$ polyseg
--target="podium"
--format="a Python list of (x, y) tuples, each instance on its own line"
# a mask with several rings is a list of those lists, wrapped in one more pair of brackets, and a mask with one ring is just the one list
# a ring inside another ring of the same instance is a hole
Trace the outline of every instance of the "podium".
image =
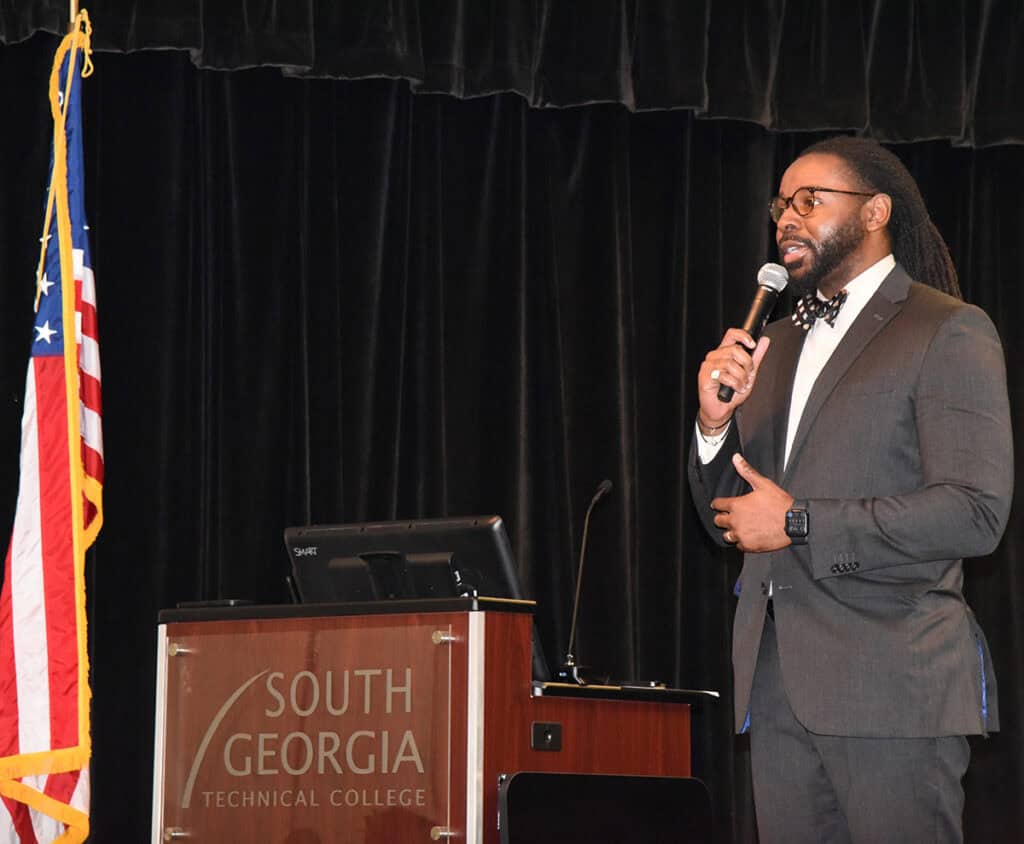
[(498, 789), (513, 773), (531, 772), (690, 777), (690, 707), (684, 692), (655, 689), (575, 689), (533, 684), (531, 666), (532, 602), (482, 599), (408, 600), (362, 604), (174, 610), (161, 612), (158, 639), (152, 841), (377, 844), (441, 841), (498, 844)]

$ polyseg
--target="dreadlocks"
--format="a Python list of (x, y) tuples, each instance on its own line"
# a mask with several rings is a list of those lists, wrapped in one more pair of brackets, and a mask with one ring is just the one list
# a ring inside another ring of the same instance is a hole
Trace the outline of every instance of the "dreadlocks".
[(814, 144), (803, 151), (800, 157), (812, 153), (833, 155), (843, 160), (865, 189), (889, 195), (893, 201), (889, 228), (894, 256), (914, 279), (962, 300), (956, 271), (945, 242), (931, 219), (919, 190), (911, 174), (897, 157), (873, 140), (858, 137), (838, 136)]

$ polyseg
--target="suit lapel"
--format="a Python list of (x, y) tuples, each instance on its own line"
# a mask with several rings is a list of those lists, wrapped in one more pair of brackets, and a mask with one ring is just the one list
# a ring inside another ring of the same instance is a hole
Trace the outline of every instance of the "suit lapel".
[[(789, 478), (798, 460), (801, 449), (815, 422), (821, 408), (831, 395), (840, 380), (865, 349), (876, 334), (901, 310), (909, 289), (910, 278), (898, 264), (861, 311), (816, 379), (801, 417), (783, 478), (783, 484)], [(786, 426), (784, 422), (782, 428), (784, 437)]]

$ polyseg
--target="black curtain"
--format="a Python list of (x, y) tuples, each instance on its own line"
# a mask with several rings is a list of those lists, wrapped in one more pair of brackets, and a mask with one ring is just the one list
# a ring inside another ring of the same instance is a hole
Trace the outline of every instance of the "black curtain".
[[(540, 638), (554, 658), (565, 646), (582, 512), (603, 477), (616, 487), (593, 521), (578, 655), (611, 676), (722, 690), (724, 703), (695, 713), (695, 772), (711, 785), (722, 842), (754, 841), (744, 741), (731, 736), (729, 640), (738, 557), (712, 549), (703, 536), (686, 493), (683, 466), (694, 413), (693, 382), (700, 358), (745, 311), (756, 266), (773, 255), (766, 206), (787, 161), (817, 135), (767, 131), (755, 120), (700, 120), (692, 109), (632, 113), (623, 102), (537, 110), (522, 90), (470, 99), (413, 94), (407, 75), (362, 81), (296, 79), (267, 67), (229, 74), (197, 69), (184, 51), (97, 55), (95, 75), (85, 83), (87, 202), (98, 283), (106, 434), (106, 524), (88, 568), (94, 699), (93, 841), (136, 841), (148, 836), (156, 614), (180, 600), (228, 597), (285, 602), (283, 530), (286, 525), (493, 512), (505, 516), (526, 590), (539, 599)], [(0, 520), (13, 516), (20, 417), (49, 139), (46, 83), (56, 39), (38, 34), (0, 49), (0, 229), (0, 315), (4, 353), (0, 361)], [(1012, 363), (1020, 342), (1012, 331), (1024, 261), (1019, 200), (1024, 184), (1024, 149), (1010, 145), (979, 149), (923, 140), (895, 148), (914, 172), (959, 267), (965, 295), (994, 316)], [(971, 842), (1013, 841), (1022, 833), (1022, 595), (1014, 565), (1024, 530), (1016, 507), (1007, 536), (993, 557), (969, 563), (967, 591), (992, 644), (1000, 681), (1003, 732), (974, 744), (965, 826)], [(255, 57), (253, 43), (223, 65), (295, 63)], [(537, 8), (521, 16), (550, 33), (559, 15)], [(822, 57), (805, 44), (803, 54), (783, 51), (795, 67)], [(1024, 380), (1011, 365), (1011, 398), (1017, 414)], [(180, 38), (162, 46), (185, 46), (195, 20), (182, 15)], [(574, 29), (564, 20), (563, 51), (551, 50), (569, 62)], [(759, 24), (749, 15), (737, 29), (754, 45)], [(785, 98), (796, 110), (801, 89), (793, 80)], [(760, 79), (753, 45), (744, 68)], [(0, 4), (6, 40), (15, 17)], [(604, 99), (579, 85), (576, 100)], [(117, 49), (154, 45), (125, 37)], [(617, 24), (635, 34), (638, 14)], [(901, 4), (916, 21), (928, 11)], [(137, 2), (135, 22), (152, 21)], [(914, 100), (911, 73), (901, 91)], [(805, 105), (828, 107), (813, 93)], [(994, 16), (987, 4), (969, 13)]]
[[(408, 80), (417, 91), (473, 97), (513, 91), (535, 106), (570, 106), (603, 102), (619, 103), (631, 110), (687, 109), (714, 117), (748, 120), (778, 130), (864, 129), (882, 140), (903, 141), (942, 137), (975, 146), (1024, 141), (1024, 8), (1020, 3), (990, 0), (589, 0), (585, 3), (527, 0), (481, 3), (462, 0), (381, 0), (339, 3), (334, 0), (98, 0), (90, 5), (99, 49), (126, 52), (150, 48), (187, 50), (198, 68), (229, 69), (274, 66), (287, 75), (349, 79), (383, 77)], [(0, 43), (17, 43), (41, 29), (55, 33), (65, 30), (69, 0), (0, 0)]]

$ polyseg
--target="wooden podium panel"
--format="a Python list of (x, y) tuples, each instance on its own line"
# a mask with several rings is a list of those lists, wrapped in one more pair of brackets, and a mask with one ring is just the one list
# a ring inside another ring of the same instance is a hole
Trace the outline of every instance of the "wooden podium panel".
[(430, 841), (431, 829), (450, 825), (452, 806), (465, 804), (464, 766), (452, 763), (452, 745), (464, 743), (464, 720), (452, 705), (453, 680), (465, 687), (464, 671), (453, 673), (449, 638), (465, 641), (466, 614), (448, 614), (227, 621), (172, 624), (161, 627), (160, 650), (164, 707), (158, 695), (157, 749), (153, 840), (290, 844)]
[[(485, 719), (483, 773), (484, 788), (482, 841), (496, 843), (499, 837), (492, 821), (497, 815), (499, 778), (522, 771), (564, 773), (690, 777), (690, 706), (682, 703), (616, 699), (610, 689), (608, 698), (584, 698), (561, 696), (533, 696), (530, 680), (530, 617), (522, 615), (499, 618), (487, 613), (484, 679), (489, 717)], [(533, 740), (533, 725), (551, 725), (559, 734), (561, 750), (538, 749), (544, 745)], [(493, 666), (505, 666), (506, 670), (493, 670)]]
[(438, 840), (498, 844), (498, 790), (503, 778), (520, 771), (688, 777), (690, 710), (685, 703), (537, 695), (531, 676), (532, 604), (509, 611), (456, 610), (362, 614), (308, 615), (301, 617), (230, 617), (191, 621), (186, 612), (159, 627), (154, 784), (153, 841), (282, 844), (402, 844)]

